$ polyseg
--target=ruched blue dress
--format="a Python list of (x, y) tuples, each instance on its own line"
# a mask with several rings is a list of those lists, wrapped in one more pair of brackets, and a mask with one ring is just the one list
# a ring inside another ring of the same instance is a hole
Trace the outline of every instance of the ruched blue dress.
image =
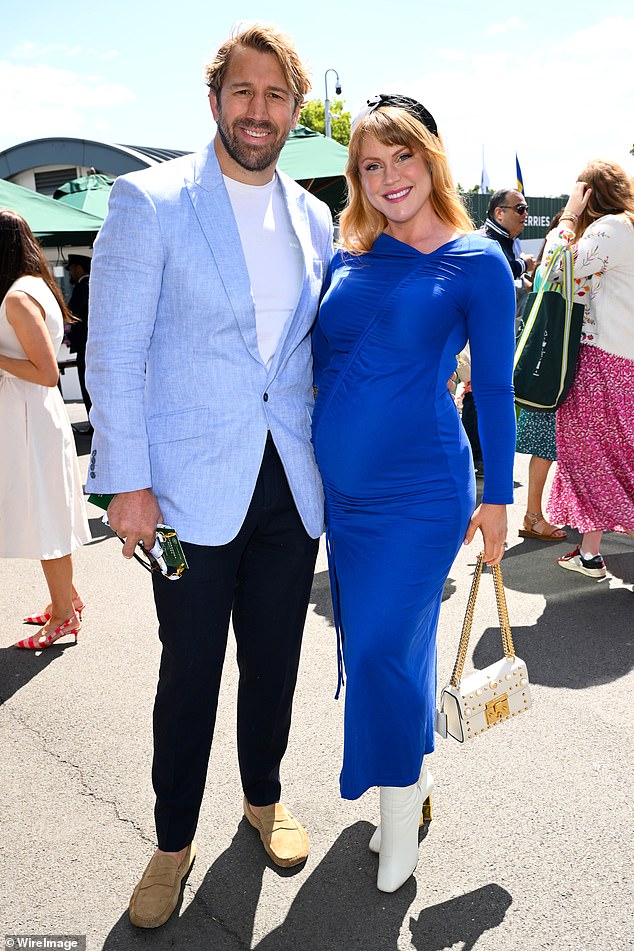
[(470, 447), (446, 383), (456, 370), (456, 356), (470, 341), (472, 374), (486, 474), (483, 502), (512, 503), (515, 432), (512, 380), (515, 303), (514, 285), (508, 264), (496, 243), (473, 234), (459, 237), (427, 255), (383, 233), (368, 253), (355, 257), (340, 251), (333, 260), (313, 339), (317, 394), (313, 418), (313, 442), (325, 489), (328, 551), (336, 626), (342, 643), (346, 680), (343, 766), (340, 779), (342, 797), (354, 800), (372, 786), (406, 786), (417, 782), (424, 754), (433, 751), (436, 686), (436, 634), (443, 588), (475, 507), (475, 484)]

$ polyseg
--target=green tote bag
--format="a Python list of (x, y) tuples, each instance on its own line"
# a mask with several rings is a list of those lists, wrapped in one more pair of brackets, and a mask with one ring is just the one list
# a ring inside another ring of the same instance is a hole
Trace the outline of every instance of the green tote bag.
[[(580, 343), (584, 311), (583, 305), (573, 301), (574, 277), (572, 249), (562, 246), (555, 250), (539, 290), (528, 295), (516, 344), (513, 378), (516, 404), (529, 411), (554, 412), (563, 403), (573, 381)], [(562, 278), (561, 290), (551, 284), (550, 278), (561, 260)]]

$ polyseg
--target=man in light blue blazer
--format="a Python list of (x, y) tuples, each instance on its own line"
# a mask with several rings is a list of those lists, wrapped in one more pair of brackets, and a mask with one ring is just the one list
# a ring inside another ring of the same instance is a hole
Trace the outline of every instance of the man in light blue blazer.
[(110, 524), (125, 541), (123, 552), (129, 558), (139, 541), (151, 549), (160, 521), (177, 529), (190, 567), (176, 583), (153, 575), (162, 656), (154, 713), (153, 777), (158, 848), (130, 900), (130, 919), (139, 927), (159, 927), (171, 916), (195, 854), (193, 839), (203, 796), (229, 624), (232, 615), (240, 676), (238, 692), (238, 751), (246, 816), (275, 864), (288, 867), (306, 860), (309, 842), (303, 828), (281, 803), (280, 764), (287, 744), (302, 634), (323, 518), (323, 494), (310, 439), (313, 397), (310, 334), (332, 245), (332, 221), (328, 208), (276, 169), (276, 162), (310, 85), (291, 42), (271, 28), (255, 25), (226, 41), (207, 70), (210, 104), (218, 127), (212, 144), (202, 152), (119, 178), (112, 189), (108, 215), (95, 246), (92, 268), (87, 381), (93, 401), (91, 421), (95, 431), (87, 484), (91, 492), (117, 494), (107, 510)]

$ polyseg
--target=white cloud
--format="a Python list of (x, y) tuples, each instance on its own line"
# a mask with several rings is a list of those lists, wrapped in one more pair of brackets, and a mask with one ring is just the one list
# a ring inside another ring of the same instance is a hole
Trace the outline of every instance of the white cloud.
[(490, 35), (498, 35), (508, 33), (517, 30), (525, 29), (526, 25), (519, 17), (514, 16), (501, 23), (493, 24), (485, 31)]
[(615, 160), (634, 175), (634, 158), (628, 154), (634, 142), (634, 70), (618, 67), (630, 61), (634, 47), (634, 18), (610, 18), (549, 44), (547, 31), (537, 48), (501, 50), (495, 53), (475, 52), (464, 62), (444, 65), (410, 85), (409, 93), (421, 99), (433, 111), (448, 148), (455, 177), (466, 188), (479, 183), (483, 144), (487, 169), (493, 189), (515, 182), (515, 154), (517, 150), (528, 195), (555, 195), (568, 192), (580, 169), (591, 158), (601, 156)]
[(468, 55), (465, 51), (453, 49), (448, 49), (446, 50), (436, 50), (436, 56), (440, 59), (450, 62), (464, 62), (468, 59)]
[(97, 122), (104, 123), (103, 112), (136, 99), (133, 92), (125, 86), (107, 82), (99, 75), (87, 76), (79, 72), (42, 65), (24, 65), (0, 60), (0, 83), (3, 118), (0, 137), (0, 149), (31, 139), (49, 136), (70, 136), (89, 137)]
[(109, 61), (119, 56), (119, 52), (115, 49), (103, 50), (78, 44), (59, 43), (39, 44), (32, 41), (22, 41), (10, 54), (10, 60), (36, 60), (40, 62), (52, 57), (58, 60), (62, 58), (75, 58), (83, 56), (93, 59), (98, 59)]

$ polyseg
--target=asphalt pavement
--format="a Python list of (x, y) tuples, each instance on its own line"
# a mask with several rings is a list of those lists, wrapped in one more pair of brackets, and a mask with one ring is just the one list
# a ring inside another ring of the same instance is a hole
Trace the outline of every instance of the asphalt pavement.
[[(128, 923), (129, 895), (154, 849), (151, 761), (151, 714), (160, 651), (148, 574), (121, 557), (121, 543), (101, 524), (99, 510), (89, 506), (93, 541), (75, 555), (77, 585), (87, 605), (78, 644), (62, 643), (41, 652), (18, 651), (10, 645), (25, 633), (21, 617), (44, 606), (47, 596), (38, 562), (0, 559), (0, 722), (3, 786), (0, 814), (0, 937), (19, 936), (13, 947), (37, 947), (24, 938), (38, 935), (41, 948), (61, 936), (85, 936), (87, 949), (210, 949), (214, 951), (557, 951), (621, 951), (634, 947), (631, 713), (634, 618), (634, 540), (620, 535), (606, 534), (602, 549), (611, 577), (601, 583), (558, 568), (553, 560), (577, 544), (574, 531), (565, 542), (545, 543), (517, 537), (526, 497), (527, 457), (516, 456), (516, 503), (510, 514), (509, 549), (502, 565), (516, 650), (529, 666), (534, 709), (463, 745), (439, 738), (429, 765), (436, 778), (433, 821), (423, 834), (416, 876), (392, 896), (375, 890), (377, 859), (366, 847), (379, 813), (376, 789), (354, 802), (341, 801), (338, 789), (344, 700), (335, 701), (336, 659), (325, 552), (320, 550), (309, 611), (289, 749), (283, 765), (283, 799), (309, 830), (311, 853), (303, 868), (284, 871), (273, 867), (243, 815), (235, 743), (236, 650), (230, 638), (206, 793), (197, 835), (198, 854), (176, 914), (161, 930), (140, 932)], [(439, 631), (438, 680), (445, 683), (451, 672), (477, 550), (476, 545), (461, 550), (446, 586)], [(502, 656), (491, 578), (484, 577), (469, 659), (479, 669)], [(76, 436), (84, 475), (89, 451), (89, 436)], [(83, 419), (82, 406), (70, 403), (71, 418)]]

